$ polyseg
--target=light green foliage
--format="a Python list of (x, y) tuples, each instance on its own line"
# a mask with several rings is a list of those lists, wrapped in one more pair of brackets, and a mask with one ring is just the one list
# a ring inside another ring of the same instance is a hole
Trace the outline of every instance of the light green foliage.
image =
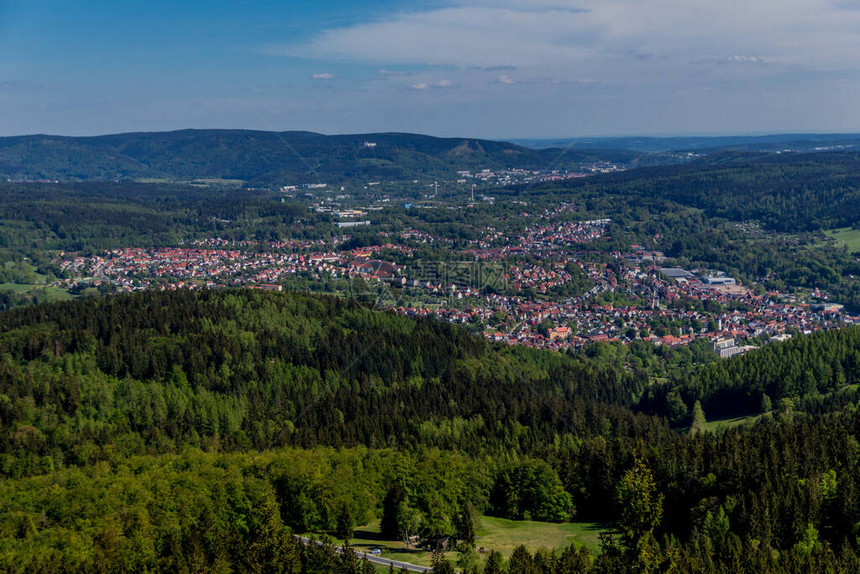
[(705, 425), (707, 421), (703, 410), (700, 401), (697, 400), (694, 405), (692, 413), (692, 424), (690, 430), (690, 434), (697, 434), (703, 432), (705, 429)]
[(801, 540), (799, 540), (795, 546), (795, 550), (802, 556), (809, 556), (820, 543), (819, 540), (819, 533), (812, 523), (808, 523), (803, 532)]
[(846, 228), (832, 229), (826, 232), (826, 235), (840, 244), (845, 245), (849, 252), (854, 253), (860, 252), (860, 230), (848, 227)]
[(478, 553), (472, 547), (468, 547), (460, 551), (460, 556), (457, 561), (457, 566), (464, 572), (469, 572), (475, 569), (479, 566), (480, 560)]
[(453, 566), (442, 553), (438, 551), (434, 551), (431, 560), (431, 570), (432, 574), (455, 574)]
[(624, 474), (616, 489), (616, 496), (619, 512), (618, 528), (623, 542), (628, 552), (644, 563), (650, 563), (653, 550), (653, 531), (661, 522), (663, 510), (663, 495), (657, 491), (652, 472), (643, 459), (636, 457), (632, 468)]
[(713, 540), (718, 541), (722, 540), (730, 531), (730, 524), (729, 519), (722, 505), (720, 505), (716, 512), (708, 511), (703, 524), (704, 533)]

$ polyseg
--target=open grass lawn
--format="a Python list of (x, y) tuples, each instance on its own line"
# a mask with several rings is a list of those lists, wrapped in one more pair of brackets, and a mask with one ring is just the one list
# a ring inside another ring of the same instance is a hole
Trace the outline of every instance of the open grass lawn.
[(44, 275), (36, 272), (36, 267), (30, 263), (25, 261), (21, 262), (16, 262), (8, 261), (4, 263), (4, 267), (7, 271), (13, 269), (15, 265), (24, 265), (22, 266), (32, 273), (31, 280), (38, 282), (47, 282), (48, 278)]
[(7, 291), (12, 291), (18, 293), (22, 293), (28, 291), (33, 288), (38, 286), (31, 284), (2, 283), (0, 283), (0, 290)]
[(827, 231), (826, 230), (825, 234), (840, 243), (845, 244), (851, 253), (856, 253), (860, 252), (860, 230), (856, 230), (851, 228), (841, 228)]
[(76, 297), (70, 293), (65, 289), (57, 287), (49, 286), (44, 288), (50, 302), (63, 301), (75, 299)]
[(12, 291), (18, 293), (28, 293), (32, 291), (42, 291), (46, 294), (48, 302), (62, 301), (74, 299), (74, 295), (70, 294), (66, 289), (40, 284), (26, 284), (0, 283), (0, 291)]
[(706, 431), (714, 433), (719, 433), (731, 428), (747, 425), (748, 426), (753, 426), (763, 414), (756, 414), (723, 419), (716, 419), (712, 421), (707, 421), (704, 426)]
[(531, 521), (515, 521), (492, 517), (482, 517), (476, 546), (492, 550), (497, 550), (507, 558), (516, 547), (523, 544), (533, 552), (540, 548), (564, 548), (572, 542), (583, 545), (594, 551), (599, 549), (598, 535), (608, 528), (608, 524), (579, 522), (563, 523), (551, 523)]
[(196, 179), (191, 183), (198, 184), (212, 185), (231, 186), (241, 186), (244, 182), (244, 180), (236, 179), (212, 178), (199, 178), (201, 179)]
[[(356, 551), (367, 552), (374, 548), (380, 548), (386, 558), (403, 561), (430, 567), (431, 553), (416, 548), (408, 547), (401, 541), (395, 541), (385, 540), (380, 533), (379, 519), (366, 525), (357, 527), (350, 543)], [(448, 554), (450, 560), (458, 553), (452, 552)]]
[[(743, 426), (752, 426), (761, 419), (765, 415), (762, 413), (720, 419), (716, 419), (707, 421), (704, 426), (706, 431), (716, 433), (721, 433), (728, 429)], [(852, 384), (826, 394), (822, 397), (826, 397), (855, 391), (860, 388), (860, 384)], [(776, 416), (776, 411), (772, 411), (771, 416)]]
[[(540, 548), (555, 549), (562, 549), (572, 542), (578, 545), (584, 545), (594, 552), (598, 551), (598, 535), (608, 527), (604, 524), (594, 523), (565, 523), (559, 524), (529, 521), (515, 521), (486, 516), (481, 518), (476, 547), (499, 551), (507, 558), (517, 546), (523, 544), (533, 552)], [(403, 542), (384, 540), (379, 531), (379, 520), (357, 528), (350, 543), (357, 551), (368, 551), (374, 548), (381, 548), (385, 557), (430, 567), (431, 552), (406, 546)], [(454, 563), (460, 557), (457, 551), (448, 551), (445, 556)]]
[[(31, 275), (28, 279), (32, 283), (0, 283), (0, 291), (9, 291), (21, 294), (26, 293), (43, 292), (49, 302), (69, 300), (75, 298), (65, 289), (48, 284), (48, 277), (42, 274), (36, 273), (36, 267), (25, 261), (23, 263), (24, 267), (30, 271)], [(6, 262), (4, 265), (7, 270), (12, 268), (16, 265), (22, 265), (22, 262)]]

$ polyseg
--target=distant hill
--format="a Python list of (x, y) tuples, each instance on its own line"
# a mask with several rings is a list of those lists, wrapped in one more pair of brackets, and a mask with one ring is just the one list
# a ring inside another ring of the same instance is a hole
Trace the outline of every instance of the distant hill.
[(752, 152), (860, 150), (860, 134), (797, 134), (762, 136), (698, 137), (633, 137), (497, 141), (467, 138), (438, 138), (419, 134), (389, 133), (333, 135), (297, 131), (279, 132), (244, 130), (183, 130), (168, 132), (129, 133), (89, 137), (34, 135), (0, 138), (0, 179), (81, 181), (161, 179), (187, 181), (197, 179), (240, 180), (250, 185), (333, 183), (426, 178), (453, 179), (459, 170), (519, 168), (530, 169), (576, 169), (596, 161), (609, 161), (629, 168), (684, 163), (701, 155), (723, 151)]
[(585, 152), (589, 150), (623, 150), (629, 152), (649, 153), (668, 152), (687, 152), (710, 153), (721, 150), (756, 152), (778, 152), (783, 151), (804, 152), (850, 150), (860, 150), (860, 134), (777, 134), (757, 136), (729, 136), (619, 137), (536, 139), (511, 140), (512, 143), (535, 149), (552, 148), (560, 148), (578, 152)]
[(628, 163), (640, 155), (622, 150), (603, 152), (592, 150), (574, 153), (550, 149), (535, 150), (506, 142), (458, 138), (438, 138), (416, 134), (387, 133), (328, 136), (310, 132), (273, 132), (242, 130), (183, 130), (171, 132), (135, 133), (89, 137), (72, 137), (37, 135), (0, 138), (0, 177), (15, 180), (103, 180), (157, 178), (185, 180), (207, 178), (234, 179), (263, 184), (335, 183), (347, 180), (405, 180), (427, 175), (441, 178), (455, 176), (457, 170), (515, 168), (538, 169), (574, 167), (583, 162), (599, 159)]
[(659, 166), (607, 174), (598, 177), (512, 188), (515, 194), (543, 196), (551, 192), (565, 201), (582, 196), (605, 198), (612, 197), (617, 202), (629, 202), (641, 206), (654, 202), (652, 209), (662, 213), (666, 207), (659, 202), (667, 202), (703, 210), (706, 215), (738, 222), (754, 221), (771, 230), (790, 233), (852, 227), (860, 223), (860, 151), (838, 151), (807, 153), (775, 153), (732, 151), (723, 151), (710, 154), (682, 165)]

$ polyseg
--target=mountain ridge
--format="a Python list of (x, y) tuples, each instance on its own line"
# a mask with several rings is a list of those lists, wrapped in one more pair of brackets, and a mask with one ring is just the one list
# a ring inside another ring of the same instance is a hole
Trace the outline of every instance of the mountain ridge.
[(236, 179), (255, 184), (296, 184), (321, 182), (334, 183), (351, 180), (366, 181), (375, 179), (404, 180), (420, 176), (453, 177), (461, 170), (484, 168), (500, 169), (513, 168), (540, 169), (576, 167), (582, 162), (604, 157), (617, 161), (632, 161), (637, 155), (625, 151), (572, 153), (559, 154), (560, 150), (533, 150), (507, 142), (468, 138), (440, 138), (419, 134), (392, 132), (365, 134), (326, 135), (308, 131), (206, 130), (187, 129), (167, 132), (135, 132), (81, 137), (38, 134), (0, 138), (0, 177), (13, 180), (93, 180), (158, 178), (181, 180), (200, 178)]

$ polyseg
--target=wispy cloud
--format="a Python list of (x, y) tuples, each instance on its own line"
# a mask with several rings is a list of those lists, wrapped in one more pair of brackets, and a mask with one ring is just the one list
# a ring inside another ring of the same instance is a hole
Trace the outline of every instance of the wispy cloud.
[[(484, 0), (457, 0), (442, 8), (397, 13), (369, 22), (325, 30), (301, 45), (269, 46), (268, 52), (307, 57), (349, 59), (383, 63), (407, 63), (467, 67), (476, 66), (487, 71), (510, 71), (526, 67), (616, 65), (625, 60), (674, 59), (678, 62), (694, 61), (721, 63), (758, 63), (758, 59), (811, 66), (838, 63), (860, 66), (854, 54), (860, 52), (860, 11), (849, 9), (847, 3), (830, 0), (754, 0), (719, 2), (700, 0), (580, 0), (575, 7), (564, 1), (506, 0), (491, 2)], [(754, 56), (725, 56), (729, 54), (750, 54)]]
[(717, 59), (717, 63), (722, 64), (748, 64), (761, 65), (769, 63), (769, 59), (757, 56), (745, 56), (736, 55), (725, 58)]
[(773, 59), (757, 56), (753, 56), (731, 55), (733, 56), (709, 58), (692, 61), (691, 64), (698, 66), (711, 66), (715, 65), (726, 66), (736, 65), (745, 66), (765, 66), (775, 63)]
[(316, 80), (330, 80), (335, 78), (335, 75), (330, 73), (314, 73), (311, 77)]
[[(860, 87), (860, 10), (849, 0), (550, 0), (446, 0), (435, 5), (383, 13), (356, 23), (325, 29), (300, 42), (267, 47), (267, 52), (319, 62), (320, 66), (352, 64), (376, 80), (373, 102), (395, 101), (404, 90), (439, 91), (440, 96), (425, 105), (446, 111), (452, 122), (475, 123), (478, 116), (495, 130), (501, 117), (544, 133), (583, 123), (582, 129), (618, 133), (648, 131), (655, 133), (740, 129), (809, 129), (816, 117), (827, 118), (827, 126), (848, 129), (844, 117), (856, 117), (856, 104), (849, 91)], [(828, 89), (828, 80), (849, 78), (840, 90)], [(829, 109), (818, 115), (808, 110), (829, 101)]]

